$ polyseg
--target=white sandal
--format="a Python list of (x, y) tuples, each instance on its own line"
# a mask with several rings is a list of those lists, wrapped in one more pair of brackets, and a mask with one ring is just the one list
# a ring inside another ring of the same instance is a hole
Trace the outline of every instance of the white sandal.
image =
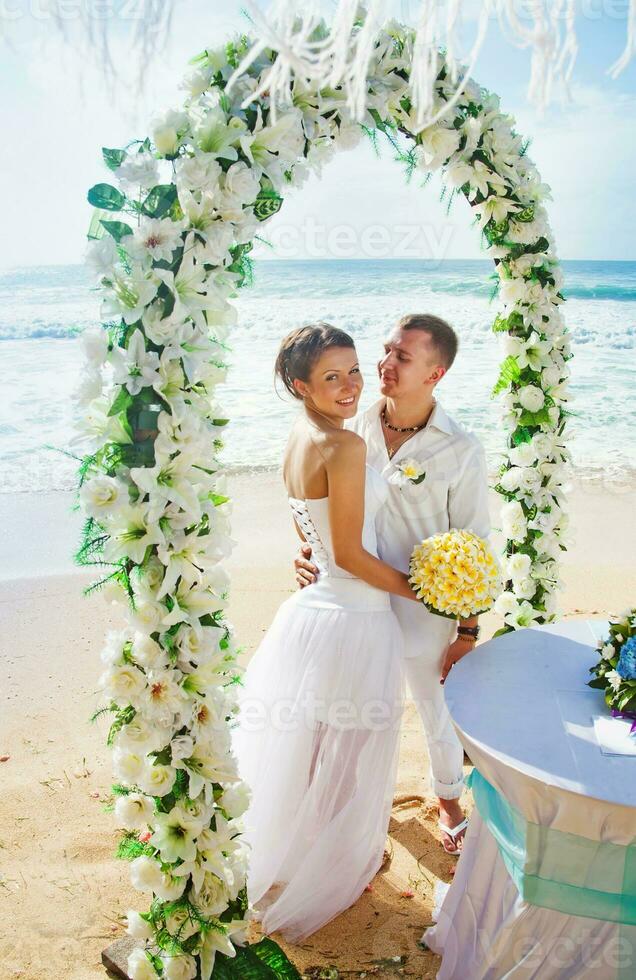
[[(442, 821), (438, 821), (438, 826), (441, 831), (449, 836), (454, 843), (458, 836), (468, 828), (468, 820), (464, 819), (461, 823), (452, 828), (445, 825)], [(456, 847), (455, 850), (447, 850), (442, 843), (443, 850), (450, 855), (458, 855), (461, 853), (461, 849)]]

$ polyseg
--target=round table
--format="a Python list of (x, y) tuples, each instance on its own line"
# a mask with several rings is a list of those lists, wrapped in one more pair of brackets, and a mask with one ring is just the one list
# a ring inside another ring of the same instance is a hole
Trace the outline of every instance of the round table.
[(424, 933), (423, 942), (443, 957), (438, 980), (553, 980), (611, 980), (636, 977), (636, 756), (603, 755), (594, 733), (593, 716), (609, 714), (601, 692), (587, 687), (588, 668), (599, 659), (595, 644), (608, 633), (606, 620), (576, 620), (506, 634), (482, 645), (453, 668), (445, 685), (446, 702), (458, 735), (475, 768), (468, 780), (476, 801), (456, 873), (438, 911), (435, 925)]

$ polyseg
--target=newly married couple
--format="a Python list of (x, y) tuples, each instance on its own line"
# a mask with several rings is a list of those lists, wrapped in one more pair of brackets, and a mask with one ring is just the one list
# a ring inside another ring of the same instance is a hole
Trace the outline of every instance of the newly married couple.
[(279, 929), (291, 942), (303, 939), (355, 902), (381, 866), (396, 779), (404, 677), (419, 710), (428, 740), (433, 790), (438, 799), (444, 849), (458, 854), (466, 825), (460, 805), (463, 752), (445, 708), (442, 684), (453, 664), (473, 649), (478, 631), (476, 617), (459, 623), (431, 614), (409, 588), (407, 570), (413, 547), (431, 534), (466, 528), (485, 538), (489, 532), (485, 455), (478, 440), (449, 417), (433, 394), (452, 364), (457, 350), (457, 336), (445, 320), (428, 314), (404, 316), (388, 336), (378, 368), (382, 399), (359, 417), (355, 416), (363, 384), (353, 339), (343, 331), (324, 323), (298, 328), (282, 342), (275, 369), (289, 392), (304, 404), (290, 435), (284, 459), (284, 478), (296, 527), (304, 545), (295, 565), (301, 589), (283, 603), (246, 672), (235, 743), (241, 774), (253, 791), (246, 819), (246, 839), (252, 848), (248, 891), (267, 934)]

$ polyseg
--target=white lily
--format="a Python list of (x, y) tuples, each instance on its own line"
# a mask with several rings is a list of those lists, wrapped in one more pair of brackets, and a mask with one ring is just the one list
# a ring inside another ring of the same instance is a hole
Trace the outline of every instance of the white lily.
[(427, 171), (435, 170), (442, 166), (458, 149), (461, 135), (453, 128), (447, 128), (443, 126), (433, 125), (422, 130), (418, 135), (417, 157)]
[(141, 219), (140, 225), (136, 228), (132, 236), (128, 236), (123, 244), (128, 254), (140, 261), (146, 261), (149, 257), (155, 261), (171, 261), (174, 252), (182, 243), (182, 233), (185, 227), (185, 221), (174, 221), (169, 218), (158, 219), (145, 217)]
[(194, 126), (192, 132), (195, 145), (201, 150), (218, 158), (235, 161), (238, 157), (236, 146), (243, 133), (247, 130), (247, 125), (241, 120), (235, 117), (228, 121), (223, 109), (218, 105), (211, 108), (202, 115)]
[(141, 269), (138, 274), (116, 274), (104, 281), (106, 293), (101, 310), (103, 319), (108, 319), (114, 316), (120, 316), (128, 326), (138, 321), (141, 317), (145, 308), (155, 297), (160, 281), (151, 273), (146, 273)]
[(108, 415), (113, 399), (110, 395), (102, 395), (89, 403), (77, 425), (77, 433), (70, 442), (73, 444), (80, 443), (86, 446), (87, 450), (91, 451), (101, 448), (106, 441), (125, 445), (133, 442), (130, 433), (124, 426), (119, 415), (112, 416)]
[(177, 185), (179, 202), (190, 227), (203, 234), (207, 228), (215, 222), (218, 218), (217, 206), (220, 202), (220, 192), (206, 189), (196, 193), (187, 187)]
[(184, 510), (192, 513), (197, 521), (201, 512), (195, 485), (198, 473), (192, 469), (189, 457), (186, 453), (181, 453), (168, 461), (151, 467), (135, 467), (130, 470), (131, 478), (143, 493), (152, 495), (153, 505), (149, 520), (158, 520), (167, 504), (176, 503)]
[(180, 361), (171, 356), (171, 350), (164, 350), (160, 356), (158, 378), (154, 381), (152, 386), (171, 407), (177, 404), (185, 409), (185, 396), (186, 378)]
[(543, 615), (540, 611), (535, 609), (529, 601), (525, 600), (519, 604), (519, 608), (516, 614), (507, 621), (517, 628), (523, 628), (530, 627)]
[(180, 623), (185, 623), (196, 626), (204, 615), (213, 614), (222, 608), (224, 604), (210, 589), (201, 587), (197, 584), (190, 586), (180, 581), (176, 591), (171, 598), (174, 604), (170, 612), (165, 615), (162, 621), (164, 626), (168, 627)]
[(479, 204), (473, 205), (473, 209), (477, 212), (484, 225), (488, 223), (491, 219), (497, 224), (503, 221), (511, 214), (519, 210), (519, 206), (514, 202), (506, 198), (500, 197), (495, 194)]
[(158, 598), (171, 594), (179, 577), (189, 586), (202, 581), (202, 573), (213, 564), (209, 557), (209, 535), (200, 536), (196, 530), (188, 534), (182, 531), (175, 534), (169, 545), (160, 546), (158, 550), (158, 556), (165, 565), (166, 570), (163, 582), (158, 594)]
[(151, 386), (158, 380), (159, 356), (155, 351), (146, 351), (144, 336), (140, 330), (136, 329), (129, 341), (127, 348), (118, 347), (113, 350), (110, 356), (115, 381), (119, 384), (124, 385), (132, 395), (136, 395), (145, 387)]
[[(486, 198), (492, 197), (491, 192), (491, 187), (496, 195), (502, 195), (505, 191), (505, 183), (502, 178), (481, 161), (477, 160), (473, 162), (472, 172), (470, 178), (470, 191), (468, 197), (471, 203), (479, 193)], [(497, 221), (502, 220), (498, 218)]]
[[(210, 361), (220, 362), (225, 354), (225, 349), (218, 342), (193, 324), (185, 322), (179, 332), (171, 338), (163, 353), (165, 359), (181, 360), (185, 371), (191, 384), (196, 384), (200, 377), (205, 374)], [(183, 412), (181, 417), (187, 417), (187, 413)]]
[(146, 508), (139, 504), (125, 506), (108, 520), (104, 522), (110, 536), (104, 547), (104, 555), (107, 561), (115, 562), (128, 558), (137, 564), (141, 564), (143, 560), (148, 547), (163, 543), (164, 537), (158, 525), (149, 523)]
[(233, 936), (239, 934), (244, 935), (245, 929), (245, 923), (241, 920), (229, 922), (218, 923), (218, 928), (211, 928), (205, 932), (202, 948), (200, 952), (201, 980), (210, 980), (213, 972), (217, 951), (230, 958), (236, 957), (236, 950), (232, 940)]
[[(192, 800), (196, 800), (203, 790), (210, 787), (211, 783), (222, 783), (235, 781), (238, 777), (236, 762), (230, 754), (220, 755), (214, 754), (213, 746), (199, 743), (190, 757), (176, 761), (175, 766), (186, 771), (189, 777), (189, 786), (188, 795)], [(216, 833), (213, 839), (217, 840)]]
[(527, 340), (522, 342), (522, 347), (516, 355), (517, 361), (520, 368), (530, 367), (534, 372), (539, 372), (550, 363), (550, 356), (552, 348), (551, 342), (541, 340), (537, 333), (533, 331)]
[(262, 114), (259, 106), (255, 129), (240, 136), (240, 144), (244, 154), (252, 165), (260, 166), (269, 176), (276, 175), (278, 163), (285, 168), (295, 162), (302, 154), (305, 137), (302, 128), (302, 116), (298, 110), (290, 110), (280, 117), (274, 125), (263, 126)]
[[(190, 315), (203, 330), (207, 323), (224, 322), (234, 322), (237, 314), (227, 302), (210, 283), (203, 263), (197, 263), (193, 252), (194, 234), (190, 233), (187, 238), (182, 260), (176, 274), (167, 270), (157, 269), (156, 274), (167, 286), (175, 297), (175, 306), (174, 315), (184, 319)], [(206, 311), (206, 318), (202, 315)]]
[(186, 861), (193, 860), (196, 853), (196, 839), (203, 828), (203, 824), (192, 816), (187, 810), (179, 805), (175, 805), (169, 813), (158, 813), (155, 818), (155, 829), (150, 841), (160, 852), (162, 860), (167, 863), (172, 863), (178, 860)]

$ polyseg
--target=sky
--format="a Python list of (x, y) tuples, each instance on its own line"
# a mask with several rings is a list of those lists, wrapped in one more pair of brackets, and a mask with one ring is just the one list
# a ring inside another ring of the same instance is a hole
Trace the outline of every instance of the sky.
[[(92, 184), (109, 178), (101, 160), (101, 146), (116, 147), (146, 135), (153, 117), (183, 100), (179, 85), (192, 55), (249, 27), (237, 1), (176, 0), (167, 46), (147, 57), (131, 53), (129, 37), (134, 28), (135, 0), (103, 0), (119, 11), (110, 31), (112, 54), (119, 80), (114, 89), (95, 66), (95, 52), (82, 40), (74, 12), (80, 0), (66, 0), (68, 44), (52, 23), (43, 0), (3, 0), (0, 15), (5, 37), (0, 39), (0, 131), (5, 136), (0, 168), (3, 189), (3, 232), (0, 242), (0, 267), (82, 262), (91, 212), (85, 193)], [(627, 0), (583, 0), (578, 22), (579, 52), (572, 80), (570, 105), (556, 100), (542, 115), (528, 103), (529, 53), (510, 44), (493, 21), (473, 74), (479, 82), (500, 95), (503, 110), (515, 116), (517, 131), (531, 140), (529, 153), (552, 190), (549, 213), (560, 258), (636, 260), (636, 197), (634, 190), (636, 150), (636, 61), (615, 81), (606, 72), (624, 49)], [(267, 226), (268, 247), (260, 245), (256, 255), (266, 258), (477, 258), (485, 256), (467, 204), (458, 198), (447, 215), (437, 178), (423, 187), (417, 177), (409, 185), (389, 146), (377, 157), (367, 141), (354, 150), (339, 153), (318, 178), (289, 194), (280, 213)], [(400, 0), (393, 13), (407, 22), (417, 13), (417, 0)], [(475, 26), (468, 15), (465, 34), (468, 40)], [(139, 93), (136, 78), (143, 77), (143, 91)]]

